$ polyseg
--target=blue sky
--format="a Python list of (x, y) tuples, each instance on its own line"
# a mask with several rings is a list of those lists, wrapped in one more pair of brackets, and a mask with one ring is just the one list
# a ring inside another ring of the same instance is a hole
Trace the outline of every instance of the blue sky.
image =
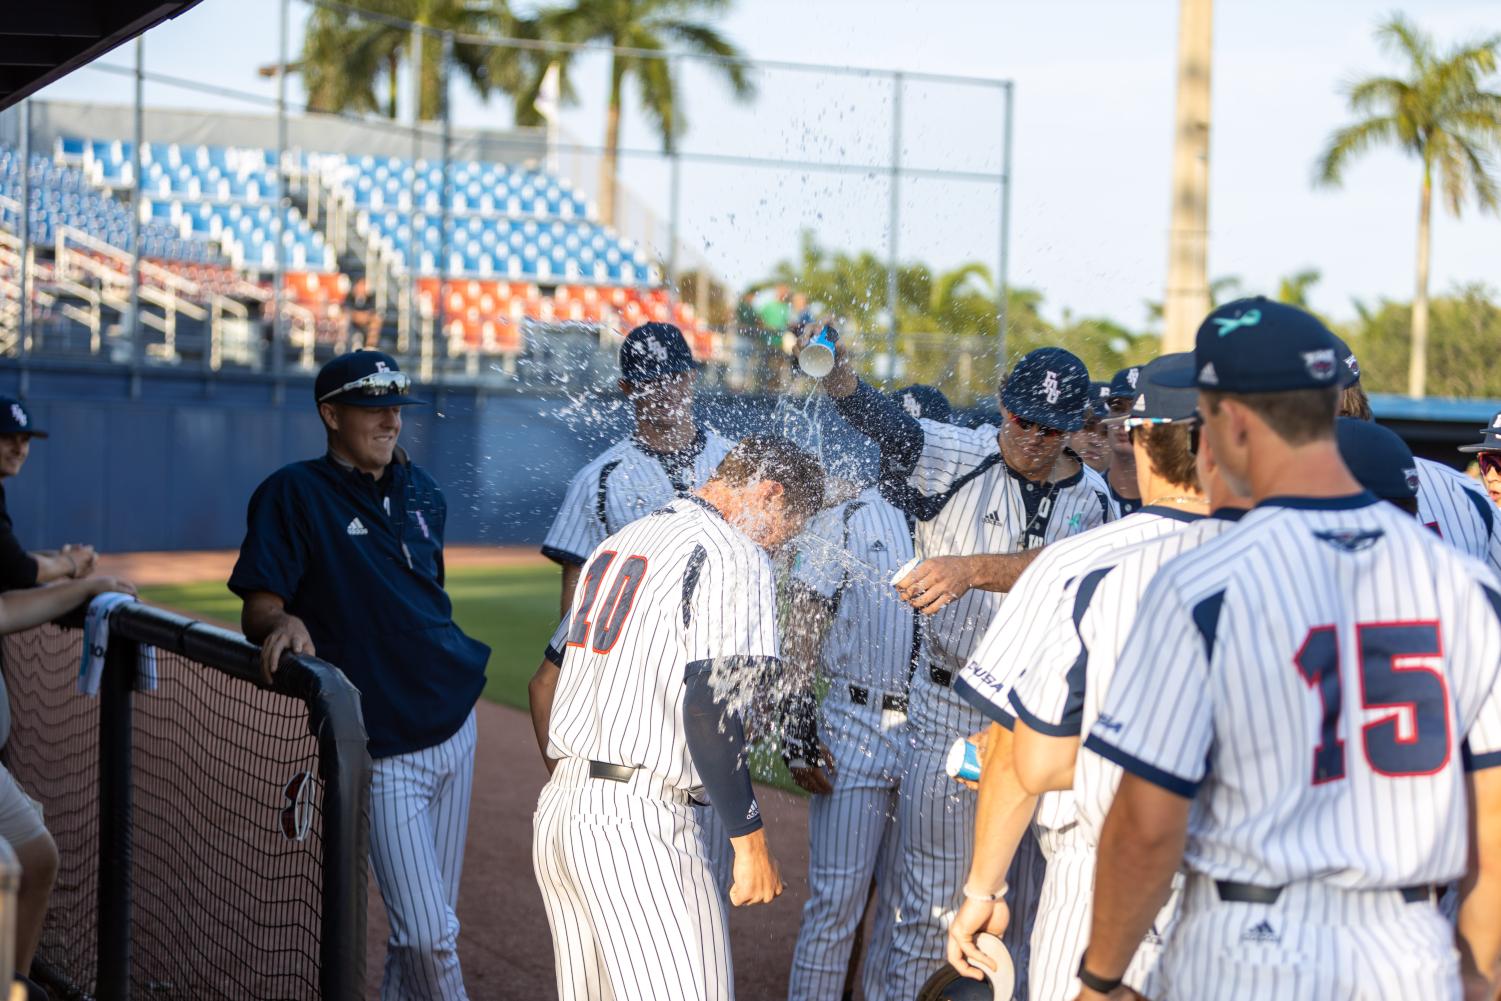
[[(1145, 322), (1143, 301), (1159, 298), (1165, 267), (1177, 4), (1170, 0), (741, 0), (719, 26), (753, 57), (1012, 78), (1016, 96), (1010, 280), (1043, 291), (1049, 315), (1108, 315), (1135, 327)], [(1411, 296), (1418, 192), (1417, 164), (1389, 151), (1361, 160), (1341, 190), (1314, 190), (1311, 167), (1328, 133), (1347, 118), (1339, 84), (1355, 75), (1391, 67), (1372, 40), (1372, 27), (1393, 8), (1388, 0), (1220, 0), (1215, 6), (1214, 120), (1211, 144), (1211, 275), (1238, 275), (1249, 290), (1274, 290), (1279, 277), (1310, 266), (1323, 271), (1313, 304), (1339, 318), (1352, 314), (1351, 300)], [(736, 285), (761, 276), (774, 260), (794, 252), (799, 228), (814, 227), (827, 245), (885, 252), (889, 190), (883, 177), (689, 164), (683, 169), (683, 236)], [(890, 90), (883, 82), (785, 72), (758, 73), (759, 100), (739, 107), (712, 75), (693, 67), (683, 73), (689, 149), (826, 161), (884, 163), (890, 146)], [(276, 55), (276, 0), (208, 0), (146, 36), (148, 69), (270, 96), (274, 88), (253, 71)], [(903, 159), (923, 165), (994, 171), (999, 161), (1000, 103), (996, 93), (959, 87), (911, 85), (904, 93)], [(997, 196), (989, 185), (920, 181), (902, 187), (901, 256), (944, 266), (997, 258)], [(1501, 221), (1471, 211), (1462, 220), (1437, 214), (1433, 266), (1434, 289), (1477, 280), (1500, 283)], [(1406, 5), (1411, 17), (1445, 41), (1501, 30), (1495, 4), (1461, 0), (1424, 0)], [(578, 67), (583, 103), (564, 115), (568, 131), (590, 142), (602, 136), (602, 62), (594, 58)], [(86, 68), (47, 89), (41, 96), (115, 103), (129, 94), (127, 80)], [(659, 162), (630, 158), (625, 182), (666, 216), (667, 172)], [(503, 126), (509, 115), (502, 101), (484, 105), (463, 85), (455, 106), (460, 125)], [(235, 106), (225, 99), (153, 84), (146, 92), (151, 104), (209, 109)], [(624, 142), (633, 148), (655, 145), (650, 129), (633, 113), (626, 117)], [(295, 51), (308, 7), (294, 2), (291, 37)], [(129, 63), (129, 48), (105, 57), (111, 64)]]

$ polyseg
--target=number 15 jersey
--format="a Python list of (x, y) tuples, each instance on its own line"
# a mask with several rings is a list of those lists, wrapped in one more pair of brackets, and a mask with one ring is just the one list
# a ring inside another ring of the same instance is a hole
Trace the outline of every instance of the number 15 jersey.
[(1345, 498), (1267, 500), (1246, 516), (1238, 528), (1167, 563), (1148, 585), (1087, 747), (1141, 778), (1196, 801), (1190, 815), (1186, 859), (1191, 870), (1221, 879), (1271, 886), (1316, 879), (1347, 889), (1373, 889), (1448, 882), (1464, 873), (1467, 847), (1465, 769), (1501, 765), (1501, 594), (1490, 570), (1452, 549), (1400, 509), (1363, 494)]
[(550, 717), (548, 757), (574, 757), (642, 768), (675, 788), (690, 790), (702, 785), (684, 738), (682, 707), (689, 666), (707, 665), (719, 691), (727, 669), (766, 670), (778, 651), (774, 571), (768, 555), (702, 499), (692, 496), (677, 499), (605, 539), (585, 561), (569, 615), (562, 620), (548, 647), (548, 659), (562, 667)]

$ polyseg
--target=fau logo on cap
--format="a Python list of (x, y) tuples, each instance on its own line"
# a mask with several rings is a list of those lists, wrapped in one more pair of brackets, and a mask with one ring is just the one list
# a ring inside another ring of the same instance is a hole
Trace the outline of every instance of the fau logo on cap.
[(920, 404), (914, 395), (910, 392), (902, 395), (902, 405), (905, 412), (915, 419), (920, 419), (922, 415)]
[(24, 428), (28, 426), (29, 421), (26, 413), (19, 403), (13, 403), (10, 409), (13, 418), (20, 427)]
[(1047, 370), (1042, 385), (1039, 391), (1044, 394), (1049, 404), (1056, 404), (1062, 395), (1056, 371)]
[(1403, 469), (1404, 476), (1407, 486), (1415, 496), (1419, 490), (1420, 482), (1418, 472), (1415, 467)]
[(1312, 377), (1319, 381), (1327, 381), (1335, 376), (1336, 364), (1335, 351), (1331, 349), (1321, 349), (1316, 351), (1302, 353), (1302, 357), (1307, 370)]
[(1137, 367), (1132, 367), (1127, 370), (1126, 379), (1131, 389), (1136, 389), (1138, 384), (1139, 370)]

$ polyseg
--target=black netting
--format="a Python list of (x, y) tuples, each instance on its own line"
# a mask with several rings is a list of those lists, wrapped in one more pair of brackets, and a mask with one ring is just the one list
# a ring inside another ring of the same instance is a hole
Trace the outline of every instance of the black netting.
[(317, 998), (323, 851), (320, 787), (314, 779), (308, 790), (311, 823), (303, 841), (289, 839), (282, 826), (289, 784), (305, 773), (317, 774), (316, 739), (309, 731), (305, 704), (202, 667), (175, 654), (158, 651), (158, 688), (134, 699), (133, 994), (154, 998)]
[(11, 716), (10, 734), (3, 753), (4, 764), (28, 793), (43, 805), (45, 823), (56, 843), (61, 861), (37, 957), (70, 984), (92, 991), (96, 972), (98, 796), (98, 701), (77, 695), (77, 679), (82, 647), (81, 632), (47, 626), (3, 638), (4, 671)]
[[(323, 850), (322, 783), (309, 779), (300, 814), (287, 794), (301, 775), (317, 775), (317, 739), (308, 730), (308, 710), (302, 701), (263, 690), (169, 652), (157, 650), (157, 690), (136, 693), (133, 702), (132, 997), (159, 999), (293, 999), (318, 997)], [(44, 805), (46, 824), (58, 843), (61, 865), (38, 958), (75, 986), (90, 992), (96, 977), (99, 700), (76, 693), (81, 633), (49, 627), (5, 638), (4, 665), (13, 723), (4, 761), (28, 792)]]

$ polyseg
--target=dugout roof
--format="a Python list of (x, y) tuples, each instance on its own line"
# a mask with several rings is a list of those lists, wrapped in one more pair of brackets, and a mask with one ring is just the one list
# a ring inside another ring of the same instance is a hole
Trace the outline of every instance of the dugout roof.
[(200, 0), (35, 0), (29, 3), (10, 3), (0, 21), (0, 110), (11, 106), (34, 92), (155, 26), (194, 7)]

